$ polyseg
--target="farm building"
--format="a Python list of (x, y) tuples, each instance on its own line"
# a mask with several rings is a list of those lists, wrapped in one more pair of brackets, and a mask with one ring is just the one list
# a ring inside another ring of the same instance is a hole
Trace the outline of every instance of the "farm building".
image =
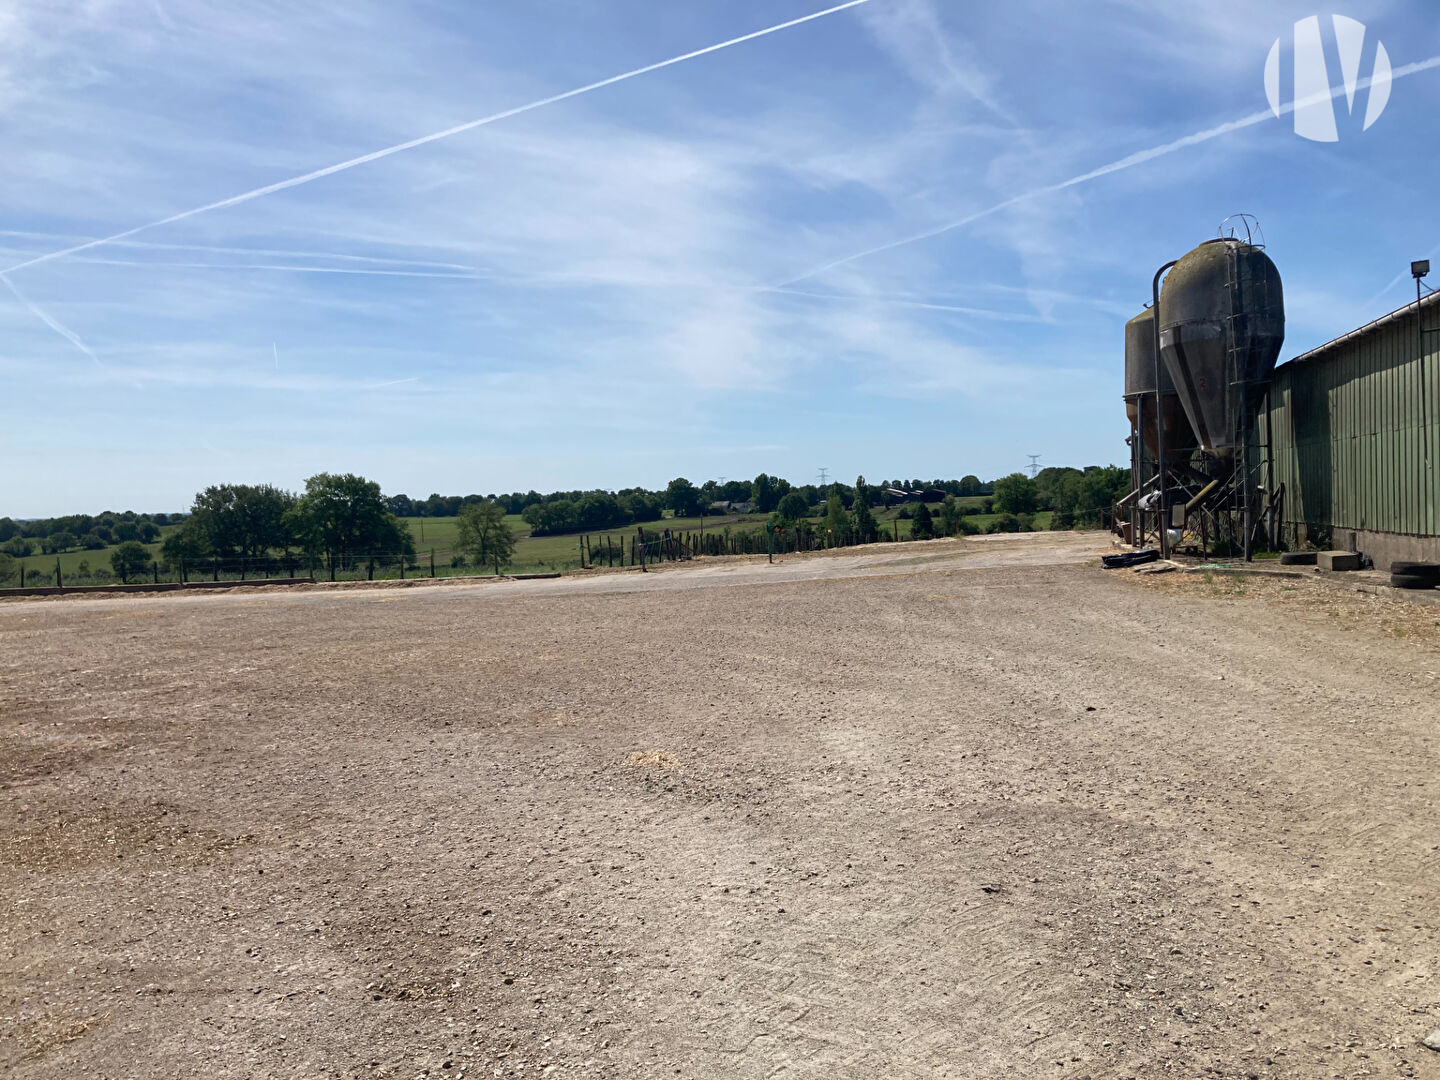
[[(1160, 548), (1244, 556), (1267, 546), (1337, 548), (1359, 551), (1381, 570), (1400, 560), (1440, 562), (1440, 314), (1440, 292), (1429, 295), (1276, 367), (1284, 342), (1283, 291), (1276, 266), (1249, 234), (1209, 239), (1156, 274), (1151, 288), (1159, 298), (1124, 326), (1124, 398), (1131, 428), (1133, 491), (1115, 507), (1130, 520), (1117, 531)], [(1430, 269), (1422, 260), (1411, 268), (1421, 279)]]
[(1432, 293), (1418, 304), (1414, 302), (1276, 367), (1258, 421), (1260, 447), (1271, 447), (1262, 472), (1278, 493), (1279, 536), (1293, 546), (1305, 543), (1361, 551), (1381, 570), (1397, 559), (1440, 561), (1440, 521), (1437, 516), (1440, 440), (1440, 293)]

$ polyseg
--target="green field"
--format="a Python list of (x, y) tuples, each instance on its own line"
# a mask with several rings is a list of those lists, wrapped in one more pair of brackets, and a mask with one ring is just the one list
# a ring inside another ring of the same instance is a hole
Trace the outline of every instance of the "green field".
[[(513, 573), (542, 572), (577, 569), (580, 565), (579, 534), (533, 537), (528, 523), (517, 515), (508, 515), (505, 520), (518, 536), (514, 561), (506, 568)], [(55, 555), (34, 554), (20, 561), (30, 579), (38, 571), (41, 577), (26, 584), (54, 584), (56, 563), (60, 565), (62, 579), (68, 584), (85, 584), (110, 580), (112, 546), (95, 550), (71, 550)], [(428, 575), (433, 550), (436, 576), (486, 573), (483, 569), (450, 566), (456, 540), (458, 519), (453, 517), (405, 517), (414, 539), (419, 567), (406, 573)], [(763, 527), (767, 519), (763, 514), (661, 519), (644, 525), (648, 533), (666, 528), (686, 532), (704, 530), (752, 531)], [(592, 549), (598, 551), (608, 535), (616, 545), (635, 536), (635, 525), (590, 534)], [(875, 511), (886, 539), (893, 536), (898, 508)], [(984, 531), (999, 515), (970, 514), (966, 519)], [(1036, 530), (1049, 529), (1050, 512), (1033, 515)], [(898, 536), (903, 540), (910, 538), (910, 520), (898, 521)], [(161, 540), (145, 546), (155, 561), (160, 560)], [(376, 571), (376, 577), (397, 577), (399, 571), (393, 567)], [(964, 505), (978, 507), (985, 497), (969, 497), (958, 500)], [(178, 526), (161, 526), (161, 539)], [(366, 576), (364, 568), (343, 576)], [(818, 525), (820, 518), (809, 519)], [(8, 584), (18, 584), (14, 577)]]
[[(36, 541), (36, 553), (22, 559), (16, 559), (14, 569), (18, 570), (18, 564), (23, 563), (27, 577), (34, 571), (41, 571), (47, 579), (39, 584), (54, 584), (57, 558), (61, 568), (62, 578), (76, 578), (82, 576), (81, 563), (86, 564), (91, 571), (101, 570), (109, 572), (111, 568), (110, 556), (116, 545), (94, 550), (75, 549), (58, 554), (40, 555)], [(144, 546), (151, 554), (152, 560), (158, 560), (161, 540)], [(176, 526), (161, 527), (162, 537)], [(16, 581), (12, 579), (8, 584), (15, 585)]]
[[(579, 534), (532, 537), (530, 526), (519, 515), (508, 515), (505, 520), (518, 536), (515, 559), (506, 569), (515, 573), (558, 571), (580, 567)], [(26, 580), (28, 584), (54, 585), (57, 559), (60, 565), (62, 582), (80, 584), (112, 580), (110, 557), (117, 544), (94, 550), (77, 549), (50, 555), (36, 553), (21, 560), (27, 579), (32, 579), (37, 571), (42, 575), (40, 580)], [(429, 573), (432, 550), (437, 575), (486, 573), (473, 567), (452, 568), (450, 564), (456, 541), (458, 519), (453, 517), (405, 517), (414, 539), (419, 569), (407, 571), (407, 576)], [(724, 527), (752, 529), (761, 527), (766, 519), (763, 515), (704, 517), (705, 530)], [(660, 529), (699, 530), (703, 520), (697, 517), (644, 523), (648, 532)], [(635, 536), (634, 525), (591, 535), (593, 547), (606, 534), (615, 542)], [(163, 537), (178, 526), (161, 526), (161, 539), (145, 546), (153, 561), (161, 561), (160, 549)], [(376, 577), (398, 577), (398, 570), (393, 567), (376, 571)], [(197, 576), (209, 576), (202, 567)], [(19, 584), (13, 576), (9, 585)]]
[[(517, 535), (515, 558), (509, 569), (514, 572), (528, 572), (573, 569), (580, 567), (580, 534), (534, 537), (528, 523), (518, 515), (507, 515), (505, 522)], [(410, 517), (402, 519), (409, 525), (422, 566), (428, 574), (430, 551), (435, 552), (437, 574), (455, 572), (476, 572), (472, 570), (451, 571), (449, 564), (456, 540), (458, 518)], [(754, 529), (762, 527), (766, 519), (764, 515), (706, 516), (703, 520), (703, 529)], [(643, 524), (648, 533), (667, 528), (686, 531), (702, 528), (702, 518), (688, 518), (669, 518)], [(627, 540), (636, 536), (636, 525), (589, 533), (592, 548), (597, 548), (607, 535), (618, 545), (622, 538)]]

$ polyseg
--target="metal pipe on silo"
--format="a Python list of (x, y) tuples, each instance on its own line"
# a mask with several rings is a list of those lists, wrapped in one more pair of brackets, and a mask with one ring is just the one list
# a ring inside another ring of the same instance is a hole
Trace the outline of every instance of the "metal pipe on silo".
[(1276, 534), (1276, 525), (1277, 503), (1275, 492), (1271, 398), (1271, 389), (1267, 383), (1264, 393), (1262, 408), (1265, 424), (1265, 436), (1264, 451), (1266, 467), (1266, 497), (1267, 501), (1266, 522), (1266, 535), (1268, 550), (1277, 550), (1279, 545)]
[(1411, 271), (1416, 284), (1416, 308), (1421, 416), (1422, 443), (1425, 467), (1428, 473), (1431, 469), (1429, 441), (1428, 402), (1426, 391), (1426, 360), (1424, 318), (1422, 306), (1422, 278), (1428, 275), (1430, 268), (1429, 260), (1420, 260), (1411, 263)]
[(1235, 321), (1246, 308), (1246, 300), (1243, 290), (1244, 278), (1239, 269), (1238, 244), (1226, 244), (1226, 251), (1228, 259), (1231, 308), (1231, 317), (1227, 325), (1227, 338), (1230, 343), (1229, 352), (1234, 365), (1232, 386), (1238, 382), (1240, 394), (1239, 429), (1242, 506), (1242, 551), (1244, 562), (1252, 561), (1254, 523), (1252, 517), (1254, 498), (1251, 480), (1250, 439), (1251, 417), (1249, 405), (1250, 375), (1248, 369), (1248, 357), (1243, 359), (1236, 345)]
[[(1158, 471), (1147, 472), (1151, 462), (1158, 460), (1158, 424), (1153, 413), (1147, 418), (1145, 408), (1146, 401), (1155, 397), (1156, 383), (1154, 307), (1148, 303), (1141, 312), (1126, 322), (1124, 332), (1125, 375), (1124, 382), (1124, 397), (1131, 428), (1133, 486), (1138, 494), (1151, 490), (1158, 478)], [(1166, 436), (1167, 478), (1172, 472), (1170, 459), (1187, 453), (1196, 441), (1172, 380), (1163, 362), (1159, 370), (1160, 407), (1158, 413), (1163, 414)], [(1131, 511), (1133, 531), (1137, 544), (1144, 544), (1143, 516), (1154, 511), (1142, 511), (1136, 505)]]
[[(1140, 449), (1142, 442), (1138, 421), (1139, 415), (1137, 409), (1137, 417), (1131, 420), (1130, 444), (1131, 458), (1131, 488), (1137, 491), (1141, 482), (1140, 477), (1142, 456)], [(1129, 539), (1132, 544), (1138, 545), (1138, 528), (1140, 517), (1138, 507), (1132, 504), (1128, 513), (1130, 529)], [(1117, 503), (1117, 508), (1124, 503)]]
[(1171, 260), (1157, 270), (1152, 280), (1154, 342), (1155, 396), (1155, 418), (1157, 426), (1157, 461), (1160, 497), (1159, 502), (1159, 514), (1157, 518), (1161, 558), (1169, 559), (1168, 521), (1167, 516), (1167, 485), (1165, 454), (1165, 427), (1161, 403), (1161, 360), (1159, 286), (1163, 274), (1180, 260)]
[(1254, 533), (1255, 487), (1251, 462), (1253, 411), (1268, 383), (1284, 338), (1283, 290), (1277, 269), (1259, 245), (1231, 236), (1205, 241), (1180, 259), (1167, 278), (1159, 324), (1162, 358), (1169, 370), (1205, 457), (1204, 472), (1227, 479), (1222, 511), (1227, 514), (1231, 540), (1249, 557)]

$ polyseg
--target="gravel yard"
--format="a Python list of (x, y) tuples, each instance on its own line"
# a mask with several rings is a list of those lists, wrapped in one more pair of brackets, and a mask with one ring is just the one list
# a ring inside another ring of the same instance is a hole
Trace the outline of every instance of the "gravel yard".
[(30, 1077), (948, 1077), (1440, 1077), (1440, 1055), (1419, 1042), (1440, 1025), (1439, 609), (1312, 583), (1101, 572), (1102, 535), (1041, 534), (895, 545), (766, 561), (739, 559), (549, 581), (16, 601), (0, 604), (0, 1074)]

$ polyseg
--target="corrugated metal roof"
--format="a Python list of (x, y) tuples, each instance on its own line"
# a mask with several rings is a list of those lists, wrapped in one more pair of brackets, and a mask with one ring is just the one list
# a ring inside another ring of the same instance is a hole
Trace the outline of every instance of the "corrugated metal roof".
[[(1322, 355), (1343, 344), (1365, 335), (1397, 319), (1413, 313), (1416, 308), (1415, 302), (1411, 302), (1358, 328), (1297, 356), (1286, 362), (1290, 364), (1305, 363), (1317, 359)], [(1427, 310), (1440, 304), (1440, 290), (1424, 296), (1420, 303), (1421, 310)]]

